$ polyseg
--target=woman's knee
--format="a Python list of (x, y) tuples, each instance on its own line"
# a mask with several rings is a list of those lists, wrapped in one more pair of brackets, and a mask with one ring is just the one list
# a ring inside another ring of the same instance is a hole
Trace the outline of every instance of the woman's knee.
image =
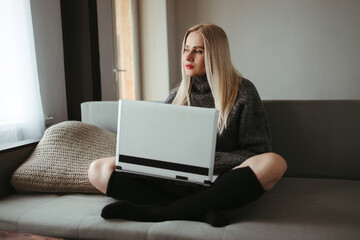
[(252, 169), (265, 190), (268, 191), (272, 189), (285, 173), (287, 168), (287, 164), (284, 158), (278, 154), (270, 152), (271, 153), (266, 153), (254, 156), (248, 159), (239, 166), (237, 167), (249, 167)]
[(271, 168), (273, 169), (274, 173), (275, 173), (281, 177), (283, 176), (287, 169), (287, 163), (285, 159), (283, 157), (276, 153), (274, 153), (270, 152), (272, 153), (267, 153), (267, 159), (269, 162)]
[(96, 179), (96, 178), (100, 171), (99, 170), (101, 167), (101, 162), (99, 160), (101, 159), (96, 159), (98, 160), (94, 160), (90, 165), (88, 171), (88, 177), (91, 183), (94, 179)]
[(282, 177), (286, 171), (287, 169), (287, 164), (284, 158), (278, 154), (274, 153), (267, 153), (263, 156), (263, 160), (264, 168), (263, 176), (264, 189), (268, 191), (271, 190)]
[(270, 160), (273, 166), (274, 169), (275, 167), (275, 170), (279, 177), (282, 177), (285, 173), (287, 169), (287, 165), (286, 161), (283, 157), (276, 153), (269, 153), (270, 155)]
[(110, 177), (112, 173), (115, 168), (115, 161), (114, 157), (109, 157), (111, 158), (106, 158), (98, 159), (92, 162), (89, 167), (88, 172), (88, 177), (91, 184), (98, 189), (104, 193), (106, 192), (107, 184)]

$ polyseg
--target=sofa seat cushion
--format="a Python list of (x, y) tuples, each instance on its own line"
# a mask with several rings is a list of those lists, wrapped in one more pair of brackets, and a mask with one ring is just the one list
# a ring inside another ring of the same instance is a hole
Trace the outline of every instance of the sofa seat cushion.
[(205, 223), (185, 221), (170, 221), (158, 223), (147, 223), (122, 220), (105, 220), (100, 217), (101, 208), (115, 200), (99, 195), (72, 194), (68, 195), (36, 194), (16, 194), (0, 199), (0, 229), (16, 230), (38, 234), (68, 238), (99, 239), (216, 239), (345, 239), (357, 239), (360, 235), (360, 181), (320, 179), (288, 178), (283, 178), (271, 192), (267, 193), (258, 201), (246, 207), (226, 212), (231, 220), (231, 224), (223, 228), (215, 228)]

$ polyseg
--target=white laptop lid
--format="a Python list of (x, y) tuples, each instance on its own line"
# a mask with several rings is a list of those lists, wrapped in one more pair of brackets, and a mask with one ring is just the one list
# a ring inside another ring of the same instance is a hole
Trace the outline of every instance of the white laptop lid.
[(217, 131), (218, 111), (214, 109), (184, 106), (160, 103), (130, 100), (120, 100), (118, 113), (117, 156), (116, 162), (117, 168), (127, 172), (169, 179), (177, 179), (202, 184), (213, 180), (213, 172)]

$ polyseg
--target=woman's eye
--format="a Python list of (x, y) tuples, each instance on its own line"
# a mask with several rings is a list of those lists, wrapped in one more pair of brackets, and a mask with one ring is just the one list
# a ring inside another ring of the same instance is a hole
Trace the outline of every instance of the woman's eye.
[(188, 52), (186, 53), (192, 52), (198, 54), (202, 54), (203, 52), (203, 50), (191, 50), (190, 52), (190, 49), (184, 49), (184, 52)]

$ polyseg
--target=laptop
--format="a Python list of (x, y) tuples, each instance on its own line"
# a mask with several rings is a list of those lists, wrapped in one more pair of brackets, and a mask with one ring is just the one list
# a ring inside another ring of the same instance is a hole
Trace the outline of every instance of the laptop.
[(163, 103), (121, 99), (119, 103), (117, 135), (116, 164), (116, 171), (135, 176), (140, 177), (183, 184), (190, 184), (210, 186), (215, 179), (213, 173), (217, 133), (218, 111), (215, 109), (166, 104)]

